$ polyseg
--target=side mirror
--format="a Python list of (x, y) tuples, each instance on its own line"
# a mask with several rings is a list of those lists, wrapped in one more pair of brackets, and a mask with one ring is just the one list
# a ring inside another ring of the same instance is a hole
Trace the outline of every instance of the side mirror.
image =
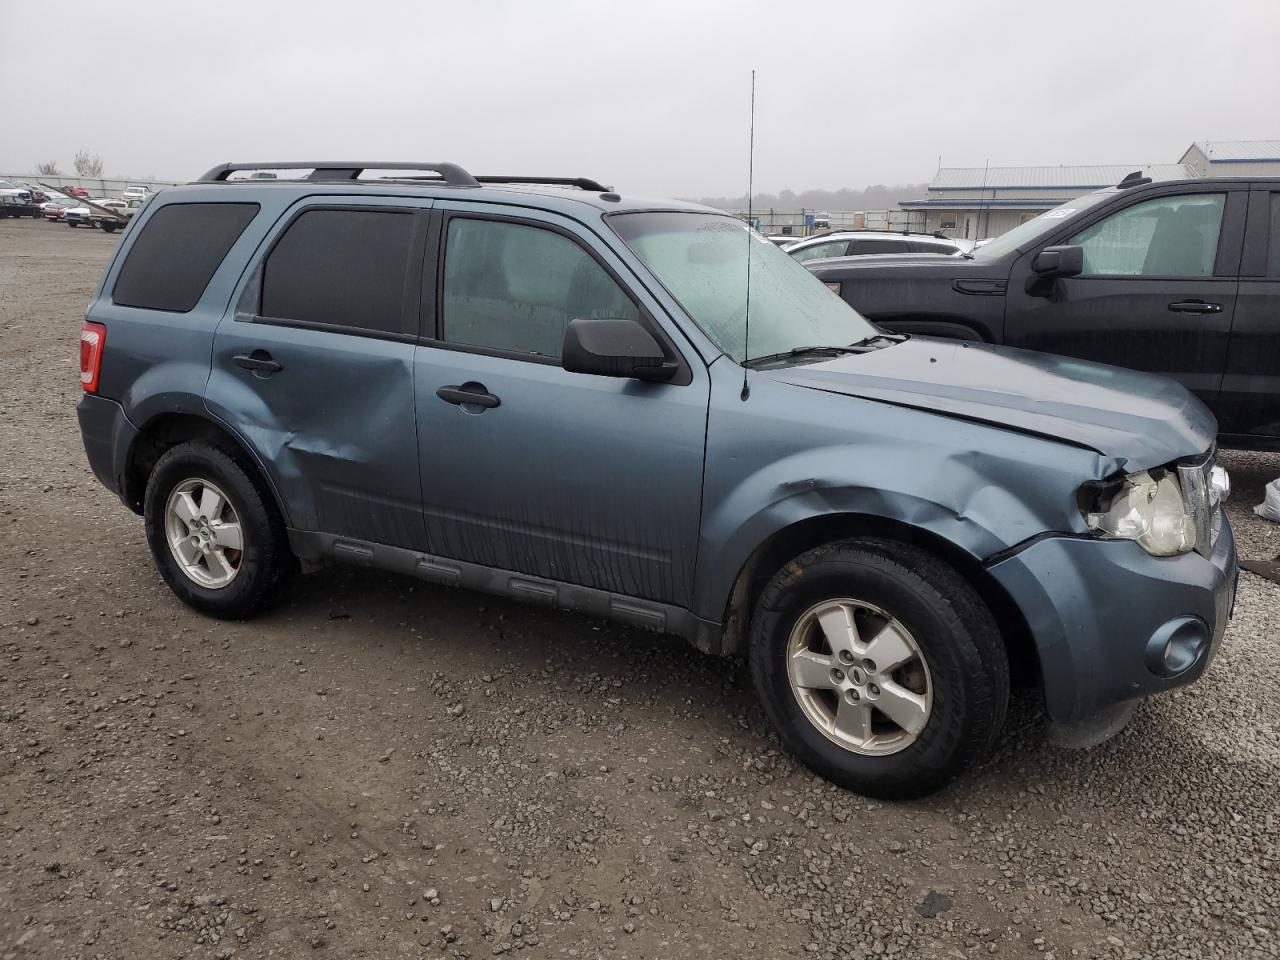
[(1032, 264), (1032, 270), (1042, 278), (1071, 277), (1076, 276), (1083, 272), (1083, 249), (1076, 244), (1045, 247), (1035, 258)]
[(581, 318), (570, 321), (566, 329), (561, 354), (561, 365), (565, 371), (659, 382), (670, 380), (676, 374), (677, 364), (667, 359), (655, 338), (637, 322), (625, 319), (603, 318), (599, 319)]

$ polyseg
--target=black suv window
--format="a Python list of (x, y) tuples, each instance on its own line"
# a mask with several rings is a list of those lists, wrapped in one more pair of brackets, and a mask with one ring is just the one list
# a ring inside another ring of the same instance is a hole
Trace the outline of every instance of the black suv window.
[(1225, 204), (1225, 194), (1196, 194), (1155, 198), (1128, 206), (1080, 232), (1069, 242), (1082, 246), (1084, 255), (1084, 276), (1199, 278), (1212, 276)]
[(113, 301), (120, 305), (184, 313), (194, 308), (222, 260), (260, 208), (257, 203), (173, 203), (159, 208), (148, 220), (134, 242), (116, 280), (112, 294)]
[(311, 324), (398, 334), (414, 332), (405, 328), (404, 303), (413, 237), (414, 214), (410, 211), (317, 209), (302, 213), (285, 231), (266, 258), (262, 280), (261, 314), (265, 317)]
[(1270, 235), (1268, 247), (1268, 277), (1280, 277), (1280, 193), (1273, 191), (1270, 195)]
[(449, 221), (446, 239), (442, 313), (442, 338), (448, 342), (559, 358), (566, 327), (571, 320), (581, 318), (622, 318), (639, 321), (639, 310), (605, 270), (579, 244), (554, 231), (517, 223), (455, 217)]
[(908, 242), (903, 240), (885, 239), (860, 239), (850, 242), (849, 249), (849, 255), (891, 254), (902, 253), (909, 251)]

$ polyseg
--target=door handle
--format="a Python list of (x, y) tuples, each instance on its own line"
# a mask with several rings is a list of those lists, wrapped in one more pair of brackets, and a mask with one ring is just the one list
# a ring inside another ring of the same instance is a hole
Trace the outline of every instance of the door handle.
[(498, 407), (501, 402), (498, 397), (488, 392), (482, 384), (470, 382), (460, 385), (446, 385), (437, 389), (436, 394), (439, 398), (449, 403), (457, 405), (475, 405), (488, 409)]
[(233, 359), (236, 364), (246, 369), (267, 375), (277, 372), (283, 369), (282, 365), (273, 359), (267, 351), (259, 349), (249, 354), (235, 355)]
[(1171, 312), (1197, 314), (1213, 314), (1222, 312), (1223, 304), (1207, 302), (1200, 300), (1188, 300), (1169, 303), (1168, 308)]

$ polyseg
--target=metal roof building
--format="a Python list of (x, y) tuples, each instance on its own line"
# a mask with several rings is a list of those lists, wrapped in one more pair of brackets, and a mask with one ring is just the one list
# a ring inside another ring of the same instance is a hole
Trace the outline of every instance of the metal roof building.
[(1190, 146), (1181, 159), (1182, 163), (1195, 170), (1198, 176), (1271, 176), (1280, 175), (1280, 140), (1259, 140), (1255, 141), (1197, 141)]
[(1222, 176), (1280, 176), (1280, 140), (1255, 141), (1205, 141), (1192, 144), (1178, 163), (1034, 166), (1024, 167), (941, 167), (929, 185), (926, 199), (900, 201), (899, 207), (911, 213), (919, 229), (960, 238), (978, 239), (999, 235), (1053, 207), (1081, 195), (1115, 184), (1135, 170), (1157, 181)]
[(940, 168), (929, 186), (927, 199), (901, 201), (899, 205), (905, 210), (923, 212), (924, 230), (961, 238), (979, 239), (998, 235), (1066, 201), (1101, 188), (1114, 185), (1134, 170), (1157, 180), (1193, 178), (1199, 174), (1187, 164), (1142, 164), (1126, 164), (972, 168)]

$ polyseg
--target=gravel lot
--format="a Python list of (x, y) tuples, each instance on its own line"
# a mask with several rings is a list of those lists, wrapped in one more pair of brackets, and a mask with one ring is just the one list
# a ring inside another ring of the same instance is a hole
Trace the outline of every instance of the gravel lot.
[[(0, 958), (289, 957), (483, 957), (512, 952), (531, 957), (1277, 957), (1280, 947), (1280, 587), (1244, 573), (1237, 613), (1221, 655), (1198, 686), (1146, 703), (1124, 735), (1086, 754), (1050, 749), (1031, 694), (1019, 694), (995, 757), (940, 796), (903, 806), (872, 802), (828, 786), (779, 753), (740, 665), (705, 657), (676, 640), (371, 572), (341, 569), (305, 578), (282, 607), (249, 625), (215, 623), (178, 604), (153, 571), (140, 523), (87, 471), (75, 419), (77, 339), (84, 306), (118, 237), (37, 222), (0, 220), (0, 858)], [(1226, 454), (1236, 488), (1230, 508), (1245, 559), (1280, 554), (1280, 529), (1251, 515), (1280, 457)]]

